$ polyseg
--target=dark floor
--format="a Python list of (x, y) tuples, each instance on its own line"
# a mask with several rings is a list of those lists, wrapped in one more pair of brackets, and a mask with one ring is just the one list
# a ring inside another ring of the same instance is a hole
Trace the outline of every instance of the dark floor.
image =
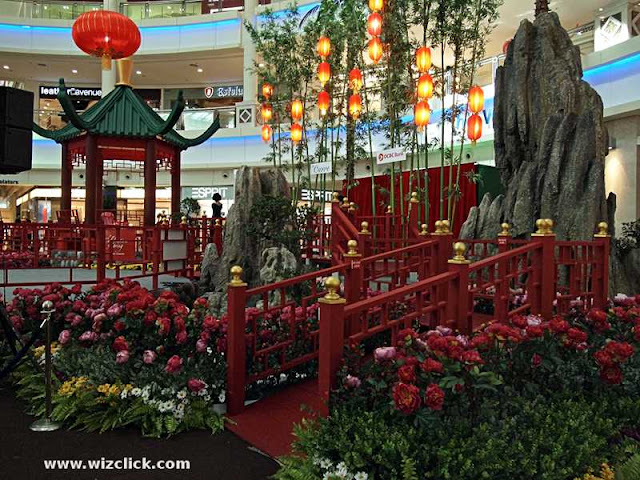
[[(49, 433), (36, 433), (28, 430), (33, 418), (25, 414), (22, 405), (7, 386), (0, 385), (0, 479), (25, 480), (68, 480), (260, 480), (268, 478), (277, 471), (277, 462), (250, 449), (249, 445), (228, 431), (213, 435), (203, 431), (185, 433), (169, 439), (150, 439), (142, 437), (136, 429), (125, 429), (101, 434), (62, 430)], [(44, 460), (58, 459), (63, 460), (99, 460), (103, 458), (115, 460), (130, 457), (137, 459), (144, 457), (154, 462), (158, 460), (189, 460), (191, 469), (186, 471), (84, 470), (51, 471), (44, 468)]]

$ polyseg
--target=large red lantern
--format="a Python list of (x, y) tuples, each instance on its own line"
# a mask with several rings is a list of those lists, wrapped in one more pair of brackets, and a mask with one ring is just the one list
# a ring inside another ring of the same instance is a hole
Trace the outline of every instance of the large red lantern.
[(325, 91), (322, 91), (318, 93), (317, 105), (321, 115), (322, 116), (326, 115), (330, 107), (330, 97), (329, 93)]
[(267, 125), (263, 125), (262, 128), (261, 132), (262, 140), (267, 144), (270, 140), (272, 135), (272, 130), (271, 126)]
[(331, 74), (331, 69), (329, 63), (323, 61), (318, 65), (317, 72), (318, 78), (322, 86), (323, 86), (329, 81)]
[(432, 64), (431, 53), (431, 49), (427, 47), (420, 47), (416, 52), (416, 65), (420, 73), (427, 73), (430, 68)]
[(417, 89), (418, 97), (421, 99), (428, 99), (432, 97), (433, 93), (434, 86), (432, 77), (428, 73), (424, 73), (426, 74), (421, 75), (418, 81), (418, 85)]
[(384, 0), (369, 0), (368, 5), (369, 5), (369, 9), (374, 12), (381, 11), (383, 8), (384, 4)]
[(302, 129), (301, 125), (297, 123), (293, 123), (291, 126), (291, 138), (292, 142), (297, 144), (297, 143), (301, 141), (302, 137)]
[(353, 68), (349, 74), (349, 85), (352, 90), (356, 93), (360, 90), (363, 84), (363, 77), (361, 71), (357, 68)]
[(273, 114), (273, 110), (271, 105), (267, 103), (263, 103), (261, 107), (261, 116), (264, 123), (268, 123), (272, 118)]
[(360, 116), (362, 109), (362, 100), (359, 94), (354, 94), (349, 97), (348, 106), (349, 113), (354, 120)]
[(468, 103), (470, 111), (475, 114), (479, 113), (483, 110), (484, 106), (484, 93), (482, 88), (478, 86), (474, 86), (470, 88), (468, 95)]
[(428, 102), (424, 101), (420, 101), (415, 105), (414, 110), (414, 120), (417, 127), (421, 130), (429, 123), (431, 112)]
[(482, 118), (478, 114), (474, 114), (469, 117), (467, 128), (467, 134), (469, 139), (475, 144), (477, 140), (481, 138), (482, 134)]
[(382, 29), (382, 18), (380, 14), (376, 12), (374, 12), (369, 15), (367, 23), (368, 33), (372, 36), (380, 36)]
[(383, 54), (383, 50), (382, 43), (378, 37), (374, 37), (369, 40), (368, 45), (368, 51), (369, 57), (375, 65), (379, 62)]
[(102, 58), (102, 70), (111, 70), (111, 60), (130, 57), (137, 51), (141, 43), (140, 31), (134, 22), (126, 16), (116, 12), (104, 10), (97, 10), (84, 13), (75, 20), (72, 29), (72, 37), (76, 45), (84, 52), (90, 55)]
[(291, 118), (292, 118), (294, 122), (296, 122), (302, 119), (303, 113), (303, 106), (302, 102), (298, 99), (295, 100), (291, 102)]
[(324, 59), (330, 55), (331, 49), (331, 43), (329, 38), (325, 36), (321, 36), (318, 40), (317, 45), (317, 51), (318, 55)]
[(264, 98), (268, 100), (272, 95), (274, 90), (272, 85), (268, 83), (264, 82), (262, 86), (262, 94)]

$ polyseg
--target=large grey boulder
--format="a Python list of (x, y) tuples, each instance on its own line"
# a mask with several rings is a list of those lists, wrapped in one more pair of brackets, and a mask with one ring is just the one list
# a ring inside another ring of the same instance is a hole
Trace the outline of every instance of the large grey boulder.
[(295, 255), (287, 249), (283, 247), (269, 247), (262, 252), (261, 258), (260, 281), (264, 284), (274, 283), (283, 280), (285, 272), (295, 272), (297, 269), (297, 261)]
[(214, 243), (210, 243), (206, 245), (202, 260), (201, 267), (201, 273), (200, 280), (201, 284), (205, 285), (209, 285), (212, 283), (218, 263), (219, 256), (217, 247)]

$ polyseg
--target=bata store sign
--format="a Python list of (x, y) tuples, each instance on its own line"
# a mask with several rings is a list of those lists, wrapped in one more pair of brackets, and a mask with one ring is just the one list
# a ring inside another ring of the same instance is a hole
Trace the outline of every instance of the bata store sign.
[(193, 187), (186, 187), (182, 188), (182, 199), (187, 198), (192, 198), (196, 200), (211, 200), (214, 193), (219, 193), (223, 200), (234, 200), (234, 186), (195, 186)]

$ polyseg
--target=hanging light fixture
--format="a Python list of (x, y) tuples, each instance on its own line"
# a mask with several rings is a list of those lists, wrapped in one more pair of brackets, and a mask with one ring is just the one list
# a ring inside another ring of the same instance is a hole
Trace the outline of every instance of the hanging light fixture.
[(349, 97), (348, 106), (349, 113), (354, 120), (360, 116), (362, 109), (362, 100), (360, 94), (353, 94)]
[(300, 142), (302, 138), (302, 129), (301, 125), (297, 123), (293, 123), (291, 126), (291, 138), (292, 142), (296, 144)]
[(431, 49), (427, 47), (419, 47), (416, 52), (416, 65), (420, 73), (427, 73), (430, 68), (432, 64), (431, 53)]
[(303, 113), (303, 106), (302, 102), (298, 99), (295, 100), (291, 102), (291, 117), (294, 122), (296, 122), (302, 119)]
[(368, 50), (369, 58), (374, 62), (372, 63), (377, 64), (380, 60), (382, 58), (383, 50), (382, 44), (379, 37), (374, 37), (369, 40), (368, 45)]
[(361, 71), (357, 68), (353, 68), (349, 74), (349, 85), (352, 90), (356, 93), (360, 90), (363, 84), (363, 77)]
[(262, 128), (261, 132), (262, 140), (267, 144), (270, 140), (272, 135), (272, 130), (271, 126), (267, 125), (263, 125)]
[(414, 107), (414, 120), (417, 127), (421, 130), (429, 123), (431, 112), (429, 105), (427, 101), (419, 101)]
[(380, 14), (376, 12), (374, 12), (369, 15), (367, 22), (368, 33), (372, 36), (380, 36), (382, 29), (382, 18)]
[(317, 53), (321, 58), (326, 59), (330, 55), (331, 51), (331, 43), (329, 38), (325, 36), (321, 36), (318, 40), (317, 45)]
[(331, 69), (329, 63), (328, 63), (324, 61), (318, 65), (317, 72), (318, 78), (322, 86), (323, 86), (329, 81), (331, 74)]
[(261, 106), (261, 111), (260, 109), (262, 119), (264, 123), (269, 123), (272, 118), (273, 114), (273, 110), (271, 105), (270, 104), (265, 102)]
[(423, 99), (428, 99), (432, 97), (434, 87), (433, 80), (430, 74), (426, 73), (421, 75), (418, 81), (417, 94), (418, 92), (418, 98)]
[(484, 93), (482, 88), (476, 85), (470, 88), (468, 95), (468, 102), (469, 108), (473, 114), (478, 114), (483, 110), (484, 106)]
[(467, 135), (474, 145), (480, 137), (481, 139), (482, 133), (482, 118), (478, 114), (474, 114), (469, 117), (467, 128)]
[(319, 92), (317, 101), (317, 105), (320, 112), (321, 116), (325, 116), (330, 108), (330, 97), (329, 93), (323, 90), (324, 91)]
[(369, 9), (373, 12), (378, 12), (382, 10), (384, 6), (384, 1), (382, 0), (369, 0), (368, 5), (369, 5)]
[(274, 90), (272, 85), (268, 83), (264, 82), (262, 86), (262, 94), (264, 98), (268, 100), (272, 95)]

